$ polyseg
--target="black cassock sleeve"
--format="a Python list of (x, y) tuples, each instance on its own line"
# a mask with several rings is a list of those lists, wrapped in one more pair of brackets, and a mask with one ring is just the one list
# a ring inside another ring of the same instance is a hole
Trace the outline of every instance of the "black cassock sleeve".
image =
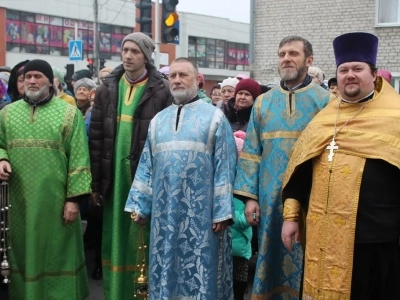
[(283, 202), (289, 198), (295, 199), (301, 203), (302, 208), (307, 208), (312, 184), (312, 160), (308, 160), (299, 166), (290, 179), (283, 191)]

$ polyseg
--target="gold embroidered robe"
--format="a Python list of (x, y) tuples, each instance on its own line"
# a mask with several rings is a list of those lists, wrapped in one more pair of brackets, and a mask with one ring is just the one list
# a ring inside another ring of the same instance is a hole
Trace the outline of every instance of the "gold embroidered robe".
[[(312, 121), (304, 131), (295, 145), (283, 182), (283, 190), (297, 168), (303, 163), (312, 159), (313, 170), (311, 191), (306, 219), (306, 245), (304, 271), (304, 281), (303, 300), (339, 300), (350, 299), (354, 248), (355, 229), (361, 180), (366, 159), (382, 159), (400, 169), (400, 95), (384, 80), (378, 76), (373, 98), (365, 106), (356, 117), (348, 122), (340, 131), (335, 139), (339, 149), (335, 151), (333, 161), (329, 163), (328, 158), (329, 151), (325, 149), (331, 141), (335, 130), (335, 124), (340, 98), (333, 99)], [(336, 131), (351, 118), (352, 118), (364, 103), (350, 104), (341, 102)], [(301, 208), (295, 200), (291, 199), (284, 204), (284, 220), (292, 220), (293, 216), (299, 216)]]

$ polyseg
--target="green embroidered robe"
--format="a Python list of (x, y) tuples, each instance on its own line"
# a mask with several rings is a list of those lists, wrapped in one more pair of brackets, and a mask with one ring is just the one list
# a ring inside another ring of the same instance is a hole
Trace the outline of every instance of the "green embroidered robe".
[(91, 179), (87, 141), (83, 119), (77, 108), (58, 98), (54, 98), (49, 102), (35, 108), (22, 100), (6, 106), (0, 113), (0, 160), (9, 160), (12, 170), (9, 180), (10, 212), (10, 229), (11, 245), (10, 258), (12, 269), (9, 296), (12, 300), (35, 299), (79, 300), (88, 297), (88, 286), (83, 247), (80, 217), (67, 226), (64, 222), (63, 213), (66, 199), (91, 193)]
[[(119, 93), (117, 117), (117, 126), (114, 163), (114, 184), (111, 196), (113, 198), (105, 200), (104, 209), (102, 251), (103, 279), (103, 283), (105, 299), (110, 300), (119, 300), (132, 299), (135, 289), (141, 285), (132, 283), (140, 274), (140, 268), (136, 265), (142, 261), (137, 261), (137, 249), (139, 245), (139, 226), (132, 222), (130, 214), (124, 211), (125, 204), (129, 193), (133, 178), (133, 174), (131, 174), (129, 154), (130, 155), (133, 126), (133, 117), (136, 109), (144, 92), (147, 79), (135, 84), (129, 84), (123, 75), (120, 80), (118, 89)], [(149, 230), (146, 226), (144, 236), (148, 246), (149, 234)], [(146, 253), (146, 261), (148, 258), (148, 253)]]

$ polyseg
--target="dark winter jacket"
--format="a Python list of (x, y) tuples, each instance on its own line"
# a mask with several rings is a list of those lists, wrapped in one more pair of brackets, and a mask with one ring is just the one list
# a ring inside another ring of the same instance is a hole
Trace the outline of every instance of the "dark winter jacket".
[(242, 131), (246, 132), (251, 112), (252, 108), (252, 106), (245, 108), (242, 109), (237, 111), (234, 107), (235, 103), (235, 98), (231, 98), (226, 104), (223, 111), (229, 122), (231, 126), (233, 132), (241, 130)]
[[(104, 79), (103, 84), (97, 88), (93, 106), (89, 131), (89, 142), (91, 166), (93, 182), (92, 187), (92, 192), (99, 192), (101, 196), (105, 199), (110, 195), (115, 175), (113, 161), (116, 136), (118, 93), (118, 83), (125, 71), (121, 64), (110, 74)], [(140, 156), (144, 146), (150, 121), (157, 113), (172, 103), (172, 96), (169, 90), (168, 81), (151, 65), (149, 72), (149, 78), (142, 97), (135, 111), (133, 124), (133, 128), (130, 158), (131, 174), (133, 179), (138, 165)]]

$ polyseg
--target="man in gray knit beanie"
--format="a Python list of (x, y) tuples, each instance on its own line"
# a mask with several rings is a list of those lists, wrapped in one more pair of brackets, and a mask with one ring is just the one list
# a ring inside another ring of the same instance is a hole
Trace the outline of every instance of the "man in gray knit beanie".
[[(105, 298), (122, 300), (131, 299), (135, 289), (132, 279), (140, 276), (140, 271), (136, 271), (131, 267), (143, 263), (137, 260), (137, 242), (141, 233), (141, 228), (131, 224), (130, 215), (123, 211), (123, 206), (126, 201), (146, 139), (150, 120), (160, 111), (172, 103), (172, 98), (167, 80), (158, 71), (150, 60), (155, 47), (151, 37), (139, 32), (127, 34), (121, 45), (121, 52), (122, 64), (114, 69), (97, 89), (92, 108), (89, 132), (89, 142), (92, 175), (93, 181), (91, 202), (95, 210), (102, 206), (103, 210), (99, 215), (98, 222), (102, 221), (103, 225), (91, 224), (92, 228), (98, 228), (95, 239), (95, 267), (92, 273), (92, 279), (101, 279), (104, 272), (103, 286)], [(144, 228), (144, 236), (149, 236), (148, 228)], [(97, 221), (93, 217), (88, 223)]]
[(130, 34), (129, 34), (124, 38), (122, 42), (121, 49), (123, 49), (124, 44), (126, 41), (130, 41), (136, 43), (139, 47), (143, 53), (148, 63), (151, 61), (151, 55), (154, 51), (155, 50), (155, 46), (153, 40), (148, 36), (140, 32), (135, 32)]

